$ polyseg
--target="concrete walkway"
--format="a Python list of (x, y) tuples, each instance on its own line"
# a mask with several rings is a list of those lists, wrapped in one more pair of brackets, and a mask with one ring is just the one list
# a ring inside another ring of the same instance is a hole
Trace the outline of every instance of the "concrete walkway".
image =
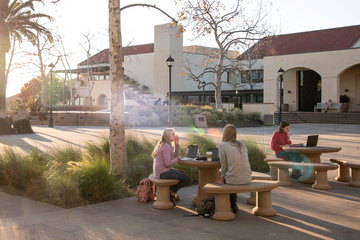
[[(100, 140), (101, 136), (108, 135), (108, 127), (77, 127), (57, 126), (54, 128), (50, 128), (43, 126), (33, 126), (34, 134), (24, 134), (0, 136), (0, 149), (5, 146), (13, 146), (25, 151), (27, 151), (33, 147), (39, 148), (45, 151), (54, 147), (59, 147), (69, 145), (76, 147), (82, 147), (87, 143), (96, 142)], [(342, 151), (335, 153), (322, 155), (324, 160), (328, 160), (330, 157), (335, 158), (348, 159), (360, 162), (360, 125), (317, 124), (293, 124), (291, 127), (291, 138), (294, 143), (305, 143), (308, 135), (316, 134), (320, 135), (318, 144), (321, 146), (342, 147)], [(253, 139), (265, 148), (271, 156), (272, 153), (269, 148), (272, 134), (276, 129), (275, 125), (274, 127), (264, 127), (242, 128), (238, 129), (239, 138), (249, 139)], [(220, 143), (222, 134), (222, 129), (211, 128), (207, 130), (191, 128), (180, 128), (174, 128), (182, 141), (187, 138), (188, 133), (194, 133), (203, 134), (212, 138), (218, 143)], [(162, 134), (163, 128), (140, 128), (134, 129), (132, 128), (127, 130), (127, 133), (142, 135), (150, 139), (154, 139), (158, 140)]]
[(334, 190), (326, 191), (314, 190), (308, 185), (300, 185), (296, 183), (290, 187), (279, 187), (273, 191), (273, 204), (278, 213), (275, 217), (266, 218), (251, 215), (252, 206), (245, 204), (247, 194), (239, 194), (238, 202), (239, 210), (235, 221), (221, 222), (200, 217), (187, 217), (183, 216), (192, 214), (191, 198), (196, 194), (196, 186), (188, 187), (178, 191), (181, 199), (174, 210), (154, 210), (150, 204), (139, 203), (135, 198), (129, 198), (70, 209), (65, 209), (0, 192), (0, 240), (40, 240), (45, 239), (68, 240), (76, 239), (80, 240), (91, 239), (103, 240), (116, 239), (162, 240), (195, 239), (203, 240), (264, 239), (284, 240), (295, 239), (335, 239), (358, 240), (360, 235), (360, 188), (350, 188), (345, 184), (330, 182)]

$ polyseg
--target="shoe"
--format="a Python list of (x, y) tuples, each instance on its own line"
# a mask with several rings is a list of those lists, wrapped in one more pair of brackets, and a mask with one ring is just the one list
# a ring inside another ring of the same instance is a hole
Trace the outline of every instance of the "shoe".
[(174, 204), (174, 208), (176, 205), (176, 195), (175, 197), (176, 194), (171, 192), (170, 195), (170, 201)]
[(301, 175), (301, 171), (297, 169), (293, 169), (292, 172), (291, 177), (296, 178), (294, 179), (298, 179)]

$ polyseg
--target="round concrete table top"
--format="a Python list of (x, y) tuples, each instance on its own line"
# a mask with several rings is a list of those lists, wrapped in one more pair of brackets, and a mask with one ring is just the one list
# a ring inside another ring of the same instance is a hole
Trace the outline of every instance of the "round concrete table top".
[(179, 160), (178, 164), (179, 163), (181, 165), (194, 167), (203, 168), (220, 168), (221, 165), (220, 162), (211, 161), (207, 161), (191, 160)]
[(297, 152), (305, 154), (308, 153), (312, 154), (313, 153), (319, 153), (317, 154), (326, 153), (338, 152), (343, 148), (327, 147), (317, 146), (315, 147), (284, 147), (283, 150), (289, 152)]
[(345, 165), (351, 168), (353, 168), (360, 169), (360, 164), (358, 163), (346, 162)]

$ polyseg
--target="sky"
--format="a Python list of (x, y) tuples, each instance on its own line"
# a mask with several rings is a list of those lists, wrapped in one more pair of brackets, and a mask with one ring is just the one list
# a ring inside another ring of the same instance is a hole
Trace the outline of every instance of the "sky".
[[(56, 4), (36, 5), (36, 11), (45, 13), (53, 17), (54, 21), (45, 25), (61, 36), (72, 68), (76, 68), (77, 64), (86, 59), (86, 53), (82, 46), (86, 42), (83, 33), (93, 37), (91, 41), (92, 45), (91, 54), (95, 54), (109, 46), (109, 41), (107, 33), (108, 27), (108, 0), (61, 0)], [(282, 34), (340, 27), (360, 24), (359, 14), (360, 0), (262, 0), (266, 7), (268, 14), (266, 21), (276, 33)], [(160, 13), (150, 9), (137, 7), (128, 9), (123, 12), (121, 17), (123, 45), (133, 45), (149, 43), (153, 43), (155, 25), (166, 23), (170, 20)], [(19, 68), (14, 69), (9, 75), (7, 90), (7, 97), (19, 93), (23, 84), (39, 74), (32, 64), (26, 63)], [(144, 3), (155, 4), (174, 17), (180, 9), (180, 5), (175, 5), (174, 0), (121, 0), (121, 6), (133, 3)], [(216, 45), (210, 40), (193, 40), (190, 28), (184, 34), (184, 46), (191, 45), (203, 45), (213, 47)], [(16, 50), (21, 52), (26, 50), (30, 52), (33, 48), (30, 44), (24, 43)], [(14, 59), (14, 63), (23, 61), (23, 56), (19, 52)], [(47, 65), (56, 61), (56, 57), (50, 57), (45, 60)], [(231, 0), (223, 0), (224, 5)], [(60, 63), (55, 69), (61, 69)], [(243, 2), (254, 2), (249, 0)]]

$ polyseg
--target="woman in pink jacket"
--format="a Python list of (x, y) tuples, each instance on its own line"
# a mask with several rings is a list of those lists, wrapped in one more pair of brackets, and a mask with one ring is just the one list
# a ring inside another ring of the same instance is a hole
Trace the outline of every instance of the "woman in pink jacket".
[[(189, 184), (191, 179), (181, 171), (171, 168), (174, 165), (183, 157), (179, 155), (179, 137), (175, 134), (174, 129), (166, 128), (163, 133), (161, 139), (157, 144), (154, 149), (152, 156), (154, 158), (153, 167), (153, 173), (156, 178), (165, 179), (175, 179), (179, 180), (179, 183), (170, 187), (172, 197), (177, 197), (176, 194), (179, 189)], [(175, 147), (175, 151), (173, 151), (173, 147)]]

